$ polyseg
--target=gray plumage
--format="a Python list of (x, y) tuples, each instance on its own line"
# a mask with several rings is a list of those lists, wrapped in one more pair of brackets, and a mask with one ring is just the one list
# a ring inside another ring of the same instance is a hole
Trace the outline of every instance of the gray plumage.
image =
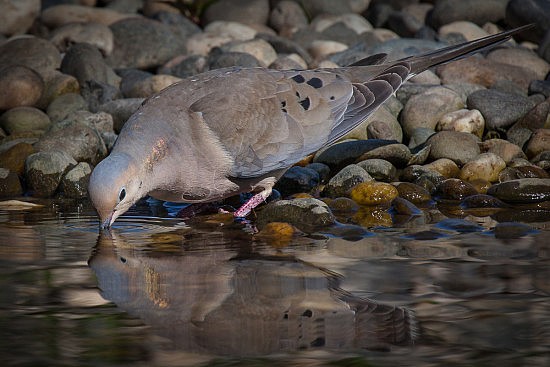
[(104, 227), (110, 227), (114, 220), (138, 200), (148, 194), (162, 200), (193, 203), (214, 201), (244, 192), (259, 192), (255, 200), (237, 212), (237, 216), (243, 216), (271, 193), (272, 186), (288, 168), (305, 156), (339, 139), (367, 118), (408, 79), (430, 67), (461, 58), (508, 40), (513, 35), (527, 27), (523, 27), (474, 41), (395, 61), (384, 63), (386, 55), (375, 55), (350, 66), (336, 69), (296, 70), (281, 71), (262, 68), (234, 68), (214, 70), (188, 78), (172, 85), (146, 100), (125, 124), (110, 155), (95, 168), (90, 179), (89, 194)]

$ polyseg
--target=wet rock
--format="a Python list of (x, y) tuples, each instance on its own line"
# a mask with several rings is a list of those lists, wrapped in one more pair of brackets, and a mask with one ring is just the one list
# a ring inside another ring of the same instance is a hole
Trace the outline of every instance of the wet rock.
[(389, 203), (395, 199), (399, 194), (396, 188), (391, 184), (380, 182), (371, 181), (369, 182), (362, 182), (353, 187), (350, 192), (350, 198), (361, 205), (367, 205), (371, 206)]
[(44, 39), (36, 37), (22, 37), (13, 39), (0, 45), (0, 64), (4, 67), (15, 65), (27, 67), (35, 71), (46, 81), (53, 72), (59, 68), (61, 61), (61, 55), (55, 46), (50, 42)]
[(466, 20), (481, 25), (490, 22), (495, 23), (503, 19), (505, 16), (506, 5), (507, 1), (499, 0), (492, 0), (480, 2), (475, 0), (469, 0), (457, 2), (452, 0), (437, 0), (428, 21), (435, 28), (439, 28), (443, 25), (459, 20)]
[(539, 202), (549, 200), (550, 196), (550, 179), (530, 178), (525, 178), (523, 179), (512, 180), (496, 184), (490, 187), (487, 194), (494, 196), (507, 203), (526, 203)]
[(50, 197), (55, 193), (61, 181), (62, 175), (78, 163), (66, 153), (59, 151), (51, 151), (49, 152), (41, 152), (35, 153), (29, 156), (26, 161), (26, 166), (25, 170), (28, 183), (32, 191), (33, 196), (42, 197)]
[(417, 178), (413, 182), (413, 183), (422, 187), (425, 189), (433, 196), (437, 190), (441, 182), (445, 181), (445, 177), (438, 172), (429, 170), (422, 174)]
[(107, 59), (107, 63), (114, 68), (137, 68), (144, 69), (159, 66), (176, 56), (185, 53), (185, 44), (186, 40), (180, 38), (173, 32), (169, 26), (153, 20), (141, 18), (123, 20), (115, 23), (110, 26), (114, 36), (115, 47)]
[(318, 185), (320, 181), (320, 177), (318, 172), (310, 168), (295, 166), (288, 169), (275, 185), (275, 189), (279, 191), (283, 197), (287, 196), (294, 193), (309, 192)]
[(354, 164), (350, 164), (337, 173), (336, 175), (332, 177), (324, 188), (323, 193), (326, 197), (334, 198), (348, 195), (349, 190), (360, 183), (374, 180), (364, 169), (359, 166)]
[(426, 128), (435, 129), (439, 119), (447, 113), (461, 109), (464, 107), (462, 100), (458, 94), (444, 87), (435, 87), (424, 92), (410, 97), (405, 106), (402, 112), (401, 118), (403, 129), (407, 136), (410, 136), (414, 129), (422, 127)]
[(405, 167), (410, 160), (412, 155), (408, 147), (403, 144), (389, 144), (384, 146), (376, 148), (365, 153), (358, 158), (358, 161), (363, 161), (369, 159), (382, 159), (388, 161), (397, 167)]
[(482, 137), (485, 125), (485, 121), (480, 111), (475, 109), (472, 110), (462, 109), (460, 110), (450, 112), (442, 116), (437, 123), (436, 130), (441, 131), (456, 131), (473, 134), (480, 138)]
[(446, 178), (457, 178), (460, 172), (460, 169), (454, 161), (450, 159), (446, 158), (441, 158), (424, 165), (424, 168), (430, 171), (434, 171), (440, 174)]
[(541, 168), (536, 166), (519, 166), (515, 167), (507, 167), (501, 171), (498, 178), (500, 182), (503, 182), (517, 179), (528, 178), (549, 178), (549, 174)]
[(288, 36), (298, 29), (307, 27), (308, 21), (303, 9), (298, 3), (293, 1), (284, 0), (278, 2), (272, 9), (269, 16), (269, 25), (279, 33)]
[(441, 182), (437, 188), (437, 195), (439, 199), (450, 200), (462, 200), (467, 197), (473, 195), (478, 194), (478, 192), (472, 184), (462, 180), (454, 178), (450, 178), (445, 180)]
[(391, 227), (394, 225), (392, 215), (390, 214), (388, 204), (380, 206), (361, 206), (357, 213), (353, 216), (352, 221), (366, 228), (387, 227)]
[[(520, 173), (520, 176), (516, 177), (518, 178), (550, 178), (550, 173), (547, 172), (544, 168), (534, 165), (528, 165), (524, 166), (514, 167), (515, 170)], [(544, 151), (546, 152), (550, 152), (550, 151)], [(500, 180), (503, 181), (505, 180)]]
[(78, 81), (81, 86), (85, 85), (87, 81), (93, 81), (107, 84), (118, 87), (121, 79), (104, 60), (99, 50), (94, 45), (87, 43), (76, 43), (70, 47), (65, 55), (61, 64), (61, 72), (74, 76)]
[(516, 94), (505, 93), (500, 91), (488, 89), (489, 90), (479, 90), (469, 95), (467, 102), (468, 108), (473, 109), (478, 109), (482, 114), (485, 119), (487, 128), (492, 129), (506, 128), (510, 126), (526, 114), (536, 105), (528, 98), (519, 96)]
[(1, 3), (3, 10), (0, 14), (0, 34), (8, 36), (26, 33), (31, 27), (41, 8), (41, 0), (3, 0)]
[(265, 241), (272, 247), (281, 248), (287, 246), (290, 244), (295, 234), (300, 232), (294, 226), (288, 223), (282, 222), (270, 222), (265, 225), (260, 232), (253, 237)]
[(531, 137), (526, 146), (525, 152), (530, 159), (541, 153), (545, 151), (550, 150), (550, 129), (539, 129), (534, 131), (533, 135)]
[(418, 165), (412, 165), (403, 169), (401, 172), (400, 178), (402, 181), (411, 182), (415, 180), (421, 176), (423, 174), (424, 174), (431, 171), (430, 170), (424, 166)]
[(497, 181), (499, 177), (499, 173), (506, 167), (506, 162), (499, 156), (493, 153), (482, 153), (472, 160), (466, 163), (462, 168), (460, 172), (459, 178), (470, 182), (478, 180), (483, 180), (491, 182)]
[(400, 197), (414, 204), (418, 205), (422, 205), (427, 203), (432, 200), (429, 190), (428, 192), (424, 187), (408, 182), (401, 182), (395, 185), (396, 188)]
[(550, 29), (550, 4), (544, 0), (528, 0), (524, 1), (520, 0), (510, 0), (506, 8), (506, 23), (511, 27), (517, 27), (526, 24), (535, 23), (537, 27), (527, 30), (521, 35), (524, 38), (534, 42), (540, 42), (546, 31)]
[(0, 67), (0, 110), (4, 110), (22, 106), (34, 106), (39, 100), (42, 94), (44, 87), (44, 83), (42, 77), (35, 71), (25, 66), (21, 66), (11, 65), (13, 66)]
[(389, 182), (394, 180), (397, 174), (397, 170), (395, 166), (388, 161), (383, 159), (375, 159), (369, 159), (358, 162), (357, 165), (362, 168), (373, 178), (378, 181)]
[(15, 134), (28, 131), (44, 131), (52, 124), (49, 118), (45, 113), (38, 109), (33, 107), (15, 107), (3, 113), (0, 117), (0, 127), (10, 134)]
[(526, 91), (532, 80), (537, 79), (535, 72), (516, 65), (510, 65), (485, 59), (478, 56), (473, 56), (437, 67), (437, 75), (441, 78), (442, 84), (459, 83), (470, 83), (490, 87), (495, 84), (498, 80), (508, 80), (513, 82)]
[(22, 176), (24, 172), (25, 165), (25, 161), (27, 157), (35, 152), (35, 150), (31, 144), (24, 142), (20, 142), (7, 149), (4, 151), (0, 152), (0, 167), (7, 169), (12, 172), (20, 176)]
[(366, 152), (370, 151), (379, 147), (395, 143), (395, 141), (381, 140), (376, 140), (372, 139), (370, 140), (363, 140), (347, 141), (332, 145), (317, 152), (314, 157), (313, 161), (319, 163), (323, 163), (329, 166), (333, 170), (338, 170), (354, 162), (362, 155)]
[(110, 25), (121, 20), (132, 17), (136, 17), (137, 15), (120, 13), (114, 10), (106, 8), (67, 4), (63, 4), (59, 5), (54, 5), (43, 10), (41, 14), (41, 21), (50, 28), (54, 29), (67, 24), (74, 23), (86, 23), (91, 22), (100, 23), (106, 25)]
[(497, 155), (503, 159), (508, 165), (511, 161), (516, 158), (526, 158), (526, 156), (519, 146), (502, 139), (490, 139), (484, 141), (480, 143), (480, 148), (482, 152), (487, 153), (493, 153)]
[(338, 197), (331, 200), (327, 204), (333, 213), (338, 214), (348, 213), (352, 213), (356, 212), (359, 208), (359, 206), (356, 202), (349, 198), (345, 197)]
[(52, 123), (58, 122), (64, 119), (71, 113), (75, 111), (82, 110), (86, 110), (87, 106), (86, 102), (83, 97), (79, 94), (75, 93), (67, 93), (61, 95), (51, 102), (46, 111)]
[(392, 201), (391, 206), (393, 210), (397, 215), (414, 216), (421, 215), (423, 211), (411, 202), (401, 197), (397, 197)]
[(269, 16), (269, 0), (221, 0), (213, 3), (209, 6), (207, 8), (202, 19), (203, 23), (207, 24), (217, 20), (232, 21), (247, 24), (266, 24)]
[(112, 51), (114, 47), (114, 37), (110, 28), (106, 25), (99, 23), (69, 23), (53, 30), (49, 40), (62, 52), (66, 52), (70, 46), (79, 43), (87, 43), (94, 46), (105, 56), (109, 55)]
[(428, 159), (430, 150), (430, 146), (427, 146), (423, 148), (419, 150), (418, 150), (413, 154), (412, 155), (411, 159), (407, 162), (407, 166), (412, 165), (418, 165), (422, 164)]
[(480, 153), (480, 149), (478, 145), (478, 140), (474, 135), (466, 133), (451, 131), (441, 131), (431, 136), (426, 143), (426, 144), (431, 146), (430, 154), (430, 158), (434, 160), (442, 158), (446, 158), (450, 159), (460, 166), (475, 158)]
[(99, 106), (99, 111), (105, 112), (111, 115), (113, 119), (113, 123), (115, 132), (119, 133), (122, 128), (124, 124), (133, 113), (140, 107), (144, 100), (143, 98), (125, 98), (112, 101)]
[(331, 173), (330, 167), (322, 163), (311, 163), (307, 165), (306, 164), (305, 168), (311, 169), (317, 172), (319, 176), (320, 182), (320, 183), (324, 183), (327, 182), (330, 177), (330, 173)]
[(490, 195), (482, 194), (473, 194), (475, 195), (468, 196), (461, 200), (460, 205), (461, 208), (466, 209), (489, 208), (504, 208), (510, 206), (497, 198)]
[(19, 196), (23, 194), (23, 190), (17, 173), (13, 172), (6, 168), (0, 168), (0, 198)]
[(293, 225), (302, 231), (309, 233), (323, 227), (329, 226), (335, 223), (335, 217), (325, 203), (319, 200), (312, 198), (300, 198), (289, 200), (281, 200), (269, 203), (262, 210), (258, 212), (257, 227), (261, 229), (271, 222), (286, 222)]
[(70, 122), (67, 124), (60, 124), (60, 127), (54, 127), (42, 137), (34, 146), (37, 151), (41, 152), (62, 151), (70, 156), (78, 162), (84, 161), (95, 165), (107, 155), (107, 149), (103, 141), (97, 132), (92, 128), (80, 122)]
[(77, 199), (87, 197), (88, 195), (87, 190), (90, 176), (92, 171), (91, 166), (85, 162), (81, 162), (67, 172), (63, 177), (61, 181), (61, 188), (65, 196), (65, 197)]

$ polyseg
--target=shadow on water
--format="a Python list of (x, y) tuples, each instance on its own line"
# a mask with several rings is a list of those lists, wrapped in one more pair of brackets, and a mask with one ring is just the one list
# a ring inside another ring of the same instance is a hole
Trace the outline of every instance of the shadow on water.
[(117, 222), (112, 232), (100, 231), (92, 208), (48, 201), (43, 208), (13, 211), (0, 210), (0, 359), (8, 365), (25, 366), (55, 365), (60, 366), (185, 366), (206, 365), (291, 366), (466, 365), (549, 365), (550, 353), (550, 232), (542, 222), (533, 230), (515, 227), (504, 237), (497, 233), (492, 218), (444, 217), (408, 226), (348, 235), (345, 228), (308, 236), (299, 236), (283, 244), (249, 234), (245, 225), (221, 216), (206, 216), (187, 224), (171, 218), (154, 218), (139, 208)]

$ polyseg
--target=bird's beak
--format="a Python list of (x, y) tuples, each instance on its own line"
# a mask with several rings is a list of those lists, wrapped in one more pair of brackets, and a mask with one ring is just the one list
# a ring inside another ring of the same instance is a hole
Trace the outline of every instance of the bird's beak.
[(100, 228), (104, 230), (109, 230), (114, 220), (114, 211), (113, 211), (104, 219), (100, 222)]

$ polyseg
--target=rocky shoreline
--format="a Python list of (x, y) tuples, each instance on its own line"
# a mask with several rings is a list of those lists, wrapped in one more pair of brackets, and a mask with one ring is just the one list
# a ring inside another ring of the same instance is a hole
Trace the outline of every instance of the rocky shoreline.
[(150, 96), (176, 81), (208, 70), (232, 66), (295, 69), (344, 66), (372, 54), (385, 51), (393, 59), (473, 39), (526, 23), (535, 23), (535, 28), (489, 52), (438, 67), (416, 76), (370, 118), (344, 138), (343, 142), (327, 147), (290, 169), (275, 186), (282, 197), (258, 210), (257, 224), (262, 228), (273, 222), (290, 222), (304, 232), (337, 222), (358, 224), (366, 228), (397, 225), (398, 217), (410, 218), (448, 204), (479, 215), (501, 214), (499, 221), (547, 222), (550, 209), (550, 4), (544, 1), (377, 1), (361, 0), (319, 1), (217, 0), (204, 9), (201, 1), (93, 0), (54, 1), (4, 0), (0, 25), (0, 154), (0, 199), (24, 196), (86, 199), (88, 178), (94, 166), (107, 155), (126, 119)]

